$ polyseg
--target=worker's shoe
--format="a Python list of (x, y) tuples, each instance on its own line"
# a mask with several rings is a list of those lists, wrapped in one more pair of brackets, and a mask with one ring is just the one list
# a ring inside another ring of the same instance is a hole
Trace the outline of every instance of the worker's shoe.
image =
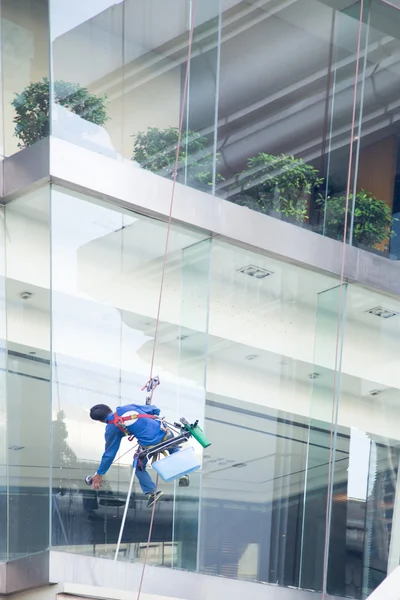
[(190, 484), (190, 480), (189, 475), (185, 475), (179, 478), (179, 486), (182, 487), (188, 487)]
[(163, 493), (160, 489), (160, 491), (156, 491), (148, 495), (148, 499), (147, 508), (149, 508), (153, 506), (155, 502), (159, 500), (163, 495)]

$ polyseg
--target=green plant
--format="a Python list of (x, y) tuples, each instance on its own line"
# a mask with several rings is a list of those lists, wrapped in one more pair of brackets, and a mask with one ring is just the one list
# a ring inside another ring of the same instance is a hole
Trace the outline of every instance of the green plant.
[[(383, 201), (376, 198), (363, 189), (355, 195), (354, 210), (353, 239), (357, 244), (361, 244), (365, 246), (372, 247), (382, 242), (394, 234), (391, 228), (392, 222), (392, 212), (390, 207)], [(325, 235), (342, 241), (344, 233), (344, 224), (346, 209), (346, 196), (332, 197), (328, 196), (326, 199), (321, 196), (317, 202), (320, 206), (324, 215)], [(347, 219), (348, 219), (347, 232), (347, 241), (349, 241), (351, 224), (353, 201), (353, 196), (350, 196), (348, 204)]]
[[(173, 179), (179, 134), (178, 128), (169, 127), (163, 130), (153, 127), (143, 132), (139, 132), (135, 137), (132, 160), (136, 161), (144, 168), (165, 177)], [(182, 132), (178, 160), (178, 174), (181, 180), (194, 188), (207, 190), (212, 185), (213, 177), (213, 154), (208, 148), (207, 138), (191, 131)], [(222, 181), (221, 175), (217, 174), (217, 181)]]
[[(16, 114), (14, 118), (15, 128), (14, 134), (22, 142), (17, 145), (21, 148), (31, 145), (49, 135), (50, 131), (50, 82), (45, 77), (42, 81), (30, 84), (21, 93), (16, 95), (12, 103)], [(89, 93), (87, 89), (76, 84), (62, 81), (54, 81), (54, 102), (66, 108), (89, 122), (102, 126), (107, 121), (106, 106), (106, 97)]]
[(264, 213), (268, 213), (274, 210), (297, 221), (302, 221), (307, 218), (307, 206), (311, 192), (323, 182), (317, 169), (306, 163), (302, 159), (284, 155), (277, 156), (264, 153), (260, 153), (256, 156), (248, 159), (247, 169), (238, 175), (236, 181), (236, 188), (239, 184), (240, 190), (228, 199), (236, 203)]

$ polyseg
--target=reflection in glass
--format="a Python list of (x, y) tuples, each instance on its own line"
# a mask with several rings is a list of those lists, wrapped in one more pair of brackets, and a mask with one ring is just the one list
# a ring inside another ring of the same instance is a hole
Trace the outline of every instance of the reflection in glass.
[[(54, 438), (52, 538), (52, 546), (73, 552), (90, 553), (97, 556), (112, 556), (118, 535), (129, 482), (134, 447), (123, 439), (116, 464), (108, 472), (101, 490), (97, 493), (84, 484), (85, 476), (96, 471), (104, 449), (103, 430), (89, 418), (89, 408), (96, 404), (107, 404), (113, 408), (133, 402), (144, 403), (146, 394), (139, 392), (149, 375), (164, 256), (167, 225), (53, 186), (52, 197), (53, 434)], [(209, 253), (201, 257), (201, 235), (173, 226), (170, 235), (154, 371), (160, 376), (162, 383), (153, 400), (170, 422), (184, 416), (189, 420), (201, 419), (204, 408), (204, 375), (198, 380), (198, 368), (181, 370), (179, 347), (186, 335), (205, 327), (207, 291), (207, 273), (202, 266)], [(190, 568), (195, 568), (199, 493), (196, 476), (192, 487), (174, 492), (174, 484), (160, 483), (165, 497), (156, 507), (153, 539), (152, 561), (156, 564), (182, 564), (190, 558)], [(131, 561), (141, 560), (147, 539), (151, 513), (146, 507), (148, 499), (135, 481), (119, 558)], [(195, 307), (200, 295), (181, 294), (186, 252), (193, 247), (190, 276), (204, 272), (203, 280), (198, 279), (198, 288), (204, 299), (197, 311), (188, 311), (194, 321), (181, 319), (187, 304)], [(181, 508), (174, 509), (174, 496), (176, 503), (182, 502), (186, 508), (174, 522), (174, 516)], [(203, 350), (202, 358), (203, 372), (205, 359)]]
[(50, 417), (51, 413), (50, 354), (50, 187), (43, 187), (8, 204), (5, 209), (6, 242), (7, 362), (7, 413), (6, 417), (7, 433), (8, 495), (8, 560), (46, 550), (49, 546), (50, 470)]
[(7, 520), (7, 494), (8, 490), (7, 473), (8, 452), (7, 447), (7, 437), (6, 433), (7, 423), (7, 409), (6, 386), (7, 381), (6, 326), (6, 264), (5, 241), (6, 243), (4, 221), (5, 218), (3, 206), (0, 211), (0, 222), (3, 221), (3, 225), (0, 228), (0, 332), (0, 529), (3, 533), (0, 538), (0, 561), (4, 562), (7, 558), (8, 549)]
[[(307, 457), (307, 468), (304, 492), (304, 508), (301, 543), (300, 583), (302, 588), (326, 592), (329, 586), (333, 587), (336, 593), (345, 593), (342, 587), (345, 582), (345, 564), (344, 555), (341, 551), (345, 542), (346, 522), (342, 503), (336, 499), (346, 496), (347, 475), (349, 464), (349, 436), (347, 431), (338, 428), (339, 401), (341, 393), (341, 369), (346, 307), (347, 287), (345, 283), (318, 294), (316, 317), (314, 356), (314, 365), (311, 373), (312, 387), (310, 406)], [(321, 448), (321, 440), (326, 441)]]
[[(132, 0), (100, 2), (89, 0), (83, 5), (77, 4), (74, 16), (67, 15), (64, 0), (50, 0), (50, 16), (52, 67), (52, 134), (64, 140), (124, 162), (132, 168), (140, 166), (154, 173), (172, 179), (174, 171), (181, 115), (183, 110), (183, 129), (179, 154), (178, 181), (205, 191), (212, 191), (215, 186), (215, 150), (214, 125), (217, 102), (218, 41), (219, 37), (218, 4), (210, 0), (194, 3), (190, 0), (138, 3)], [(78, 104), (73, 102), (75, 96), (82, 101)], [(190, 32), (194, 26), (193, 41)], [(188, 65), (189, 52), (192, 58)]]
[[(343, 238), (346, 200), (349, 191), (349, 243), (397, 260), (396, 229), (397, 200), (398, 144), (395, 127), (398, 120), (397, 33), (400, 12), (389, 3), (376, 0), (366, 3), (353, 2), (344, 11), (319, 0), (245, 3), (234, 0), (187, 0), (138, 3), (134, 0), (87, 0), (84, 4), (74, 1), (74, 11), (61, 0), (49, 0), (49, 17), (45, 3), (26, 2), (26, 11), (18, 10), (12, 0), (2, 0), (2, 18), (4, 154), (10, 154), (51, 134), (62, 140), (119, 161), (127, 168), (142, 168), (171, 180), (174, 171), (180, 116), (183, 112), (183, 128), (178, 167), (178, 181), (261, 213), (277, 218), (339, 240)], [(191, 23), (195, 25), (189, 65), (188, 61)], [(48, 53), (49, 21), (51, 44), (51, 74)], [(357, 98), (353, 129), (354, 92)], [(347, 185), (350, 158), (350, 190)], [(292, 50), (302, 46), (301, 54)], [(189, 83), (185, 92), (186, 71)]]
[[(162, 380), (155, 402), (170, 420), (199, 418), (213, 446), (199, 453), (203, 469), (192, 476), (188, 489), (163, 483), (164, 499), (157, 505), (150, 554), (151, 563), (229, 577), (322, 591), (325, 580), (327, 593), (361, 599), (367, 596), (400, 561), (398, 493), (399, 489), (398, 382), (396, 363), (400, 307), (397, 301), (349, 283), (343, 291), (346, 307), (340, 375), (340, 395), (333, 395), (339, 302), (337, 279), (297, 267), (175, 225), (171, 226), (154, 369)], [(94, 492), (83, 481), (96, 470), (103, 450), (103, 432), (88, 416), (92, 404), (116, 405), (145, 401), (139, 390), (148, 378), (152, 357), (167, 225), (86, 196), (52, 186), (52, 265), (50, 287), (49, 193), (46, 187), (6, 205), (6, 249), (7, 351), (3, 354), (8, 410), (0, 409), (8, 432), (0, 475), (1, 491), (0, 518), (6, 521), (8, 500), (8, 533), (1, 549), (2, 557), (17, 558), (49, 547), (48, 515), (51, 509), (51, 546), (59, 550), (112, 558), (115, 548), (131, 472), (132, 450), (126, 441), (100, 492)], [(135, 484), (119, 559), (141, 562), (145, 550), (151, 513), (146, 508), (147, 500)], [(37, 406), (34, 429), (25, 419), (34, 402)], [(52, 356), (50, 352), (50, 288), (52, 296)]]
[[(49, 10), (47, 2), (38, 2), (34, 0), (26, 0), (22, 3), (11, 0), (1, 0), (1, 41), (2, 63), (2, 108), (4, 139), (2, 143), (2, 154), (9, 156), (25, 146), (27, 141), (36, 140), (32, 129), (40, 129), (41, 124), (36, 120), (37, 128), (32, 123), (32, 115), (43, 107), (49, 118), (48, 97), (48, 86), (38, 96), (32, 92), (31, 84), (40, 84), (44, 77), (49, 78)], [(25, 92), (18, 105), (20, 109), (20, 120), (16, 111), (16, 99)]]
[[(218, 241), (213, 239), (211, 262), (211, 282), (207, 370), (206, 431), (214, 443), (204, 454), (199, 542), (199, 569), (205, 573), (299, 587), (304, 486), (307, 469), (308, 424), (312, 381), (315, 323), (318, 293), (333, 286), (333, 280)], [(320, 437), (316, 448), (322, 462), (329, 453), (329, 425), (325, 423), (314, 432)], [(249, 264), (270, 275), (263, 278), (253, 277)]]

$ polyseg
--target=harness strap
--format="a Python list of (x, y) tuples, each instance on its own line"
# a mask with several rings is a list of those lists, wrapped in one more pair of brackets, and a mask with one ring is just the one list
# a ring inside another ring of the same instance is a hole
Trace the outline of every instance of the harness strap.
[(155, 415), (151, 415), (144, 413), (140, 413), (135, 415), (119, 416), (118, 416), (116, 412), (113, 416), (114, 416), (114, 420), (125, 422), (131, 420), (143, 418), (155, 419), (159, 418)]
[[(139, 413), (134, 415), (120, 416), (115, 412), (113, 415), (113, 420), (108, 421), (108, 423), (113, 424), (121, 430), (129, 439), (129, 441), (132, 441), (134, 437), (125, 425), (125, 422), (134, 420), (142, 418), (146, 418), (154, 420), (160, 418), (155, 415), (151, 415), (144, 413)], [(161, 425), (161, 429), (165, 429), (163, 425)]]

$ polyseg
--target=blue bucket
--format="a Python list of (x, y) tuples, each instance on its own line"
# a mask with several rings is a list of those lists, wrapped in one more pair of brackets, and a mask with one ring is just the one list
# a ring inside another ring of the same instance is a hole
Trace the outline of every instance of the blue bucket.
[(175, 480), (191, 472), (198, 470), (201, 466), (196, 457), (193, 447), (190, 447), (173, 454), (167, 457), (154, 462), (152, 466), (162, 479), (167, 482)]

